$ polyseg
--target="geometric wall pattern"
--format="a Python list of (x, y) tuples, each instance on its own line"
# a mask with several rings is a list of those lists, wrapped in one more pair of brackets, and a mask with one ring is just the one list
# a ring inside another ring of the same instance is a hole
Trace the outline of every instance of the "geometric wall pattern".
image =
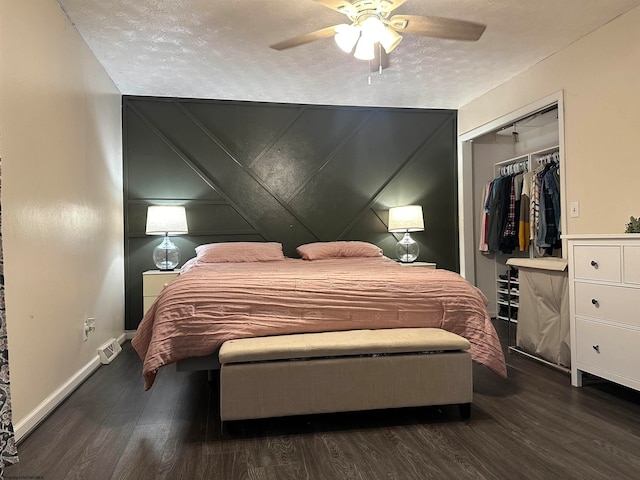
[(425, 218), (425, 231), (411, 235), (420, 243), (420, 260), (437, 262), (439, 268), (459, 270), (458, 247), (456, 121), (456, 110), (439, 110), (325, 106), (124, 96), (123, 103), (126, 329), (135, 329), (142, 317), (142, 271), (153, 269), (152, 250), (161, 238), (144, 235), (147, 205), (185, 204), (190, 234), (174, 238), (182, 253), (182, 263), (195, 255), (194, 247), (203, 243), (226, 241), (278, 241), (283, 243), (285, 254), (294, 257), (297, 246), (308, 242), (338, 240), (364, 240), (379, 245), (392, 258), (397, 239), (386, 231), (388, 207), (409, 204), (422, 204)]

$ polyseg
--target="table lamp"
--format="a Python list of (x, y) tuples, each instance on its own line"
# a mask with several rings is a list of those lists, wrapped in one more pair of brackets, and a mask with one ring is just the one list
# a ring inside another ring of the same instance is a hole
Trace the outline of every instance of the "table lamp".
[(163, 271), (172, 270), (178, 265), (180, 258), (180, 252), (178, 247), (170, 240), (169, 235), (182, 234), (188, 233), (185, 206), (178, 206), (163, 205), (159, 206), (149, 206), (147, 212), (146, 235), (164, 235), (162, 242), (154, 248), (153, 255), (153, 259), (157, 268)]
[(411, 238), (410, 232), (423, 231), (424, 227), (423, 213), (421, 205), (410, 205), (406, 206), (393, 207), (389, 209), (388, 231), (394, 233), (404, 232), (404, 237), (396, 244), (396, 255), (399, 261), (406, 263), (410, 263), (416, 260), (419, 254), (419, 247), (416, 241)]

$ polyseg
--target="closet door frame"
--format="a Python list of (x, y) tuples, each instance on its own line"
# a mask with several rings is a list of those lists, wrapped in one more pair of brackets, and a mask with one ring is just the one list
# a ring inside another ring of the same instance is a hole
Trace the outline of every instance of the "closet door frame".
[[(474, 202), (473, 179), (473, 140), (494, 131), (510, 125), (549, 107), (556, 105), (558, 110), (559, 152), (560, 157), (559, 164), (561, 184), (561, 231), (567, 233), (567, 227), (566, 212), (568, 212), (566, 199), (565, 151), (564, 142), (564, 111), (563, 92), (559, 91), (476, 128), (458, 136), (458, 182), (460, 274), (474, 285), (476, 284), (475, 252), (477, 248), (474, 227), (474, 219), (477, 214)], [(566, 259), (567, 251), (567, 240), (562, 237), (562, 256)]]

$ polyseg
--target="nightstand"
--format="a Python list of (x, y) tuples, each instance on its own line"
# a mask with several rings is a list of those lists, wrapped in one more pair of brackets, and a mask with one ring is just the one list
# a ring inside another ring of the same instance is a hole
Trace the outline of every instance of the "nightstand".
[(412, 262), (410, 263), (398, 262), (399, 264), (404, 266), (419, 267), (434, 269), (436, 269), (436, 263), (426, 262)]
[(151, 270), (143, 272), (143, 314), (147, 312), (147, 311), (161, 291), (165, 288), (168, 283), (179, 275), (179, 270), (168, 271)]

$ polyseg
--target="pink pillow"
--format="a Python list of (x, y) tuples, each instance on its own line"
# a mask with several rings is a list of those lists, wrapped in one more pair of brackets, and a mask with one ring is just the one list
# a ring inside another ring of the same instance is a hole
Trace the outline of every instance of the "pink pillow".
[(223, 243), (216, 243), (201, 245), (195, 248), (197, 258), (199, 262), (208, 263), (245, 262), (274, 261), (285, 260), (281, 243), (271, 242), (227, 242)]
[(334, 242), (319, 242), (302, 245), (296, 248), (298, 253), (304, 260), (316, 260), (346, 257), (378, 257), (383, 255), (382, 249), (370, 243), (359, 241), (336, 241)]

